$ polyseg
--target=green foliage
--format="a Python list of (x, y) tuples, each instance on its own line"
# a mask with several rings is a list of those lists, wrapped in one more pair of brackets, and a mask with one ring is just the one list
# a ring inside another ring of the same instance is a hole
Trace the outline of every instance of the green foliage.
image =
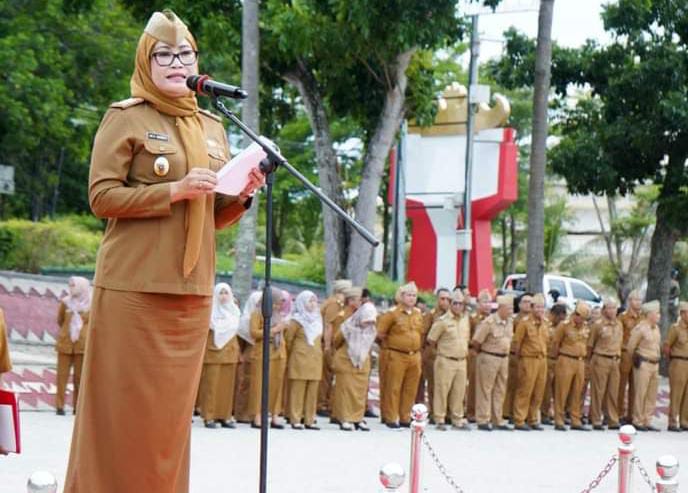
[(41, 268), (54, 266), (69, 267), (94, 266), (96, 253), (102, 235), (85, 226), (83, 221), (71, 217), (35, 222), (19, 219), (13, 219), (0, 222), (0, 265), (4, 269), (38, 273)]

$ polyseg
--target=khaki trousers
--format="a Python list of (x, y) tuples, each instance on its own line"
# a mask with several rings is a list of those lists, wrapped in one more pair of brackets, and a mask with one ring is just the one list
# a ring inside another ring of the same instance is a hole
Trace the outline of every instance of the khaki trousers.
[(603, 420), (603, 414), (606, 414), (608, 419), (608, 425), (614, 426), (619, 424), (619, 417), (617, 407), (618, 388), (620, 379), (619, 360), (616, 360), (597, 355), (593, 355), (591, 361), (591, 396), (590, 417), (593, 425), (601, 425)]
[(291, 423), (294, 424), (300, 423), (303, 417), (304, 424), (309, 425), (314, 425), (319, 387), (320, 380), (315, 380), (289, 379), (288, 415)]
[(518, 381), (513, 408), (513, 417), (514, 423), (518, 426), (523, 425), (527, 419), (528, 423), (532, 425), (539, 423), (539, 411), (543, 396), (547, 369), (545, 357), (520, 357), (518, 363), (518, 370), (517, 377)]
[(556, 358), (547, 357), (547, 373), (544, 392), (541, 407), (541, 417), (553, 418), (554, 380), (555, 372)]
[(235, 389), (234, 408), (233, 413), (236, 420), (240, 422), (247, 422), (252, 420), (253, 416), (250, 411), (249, 403), (250, 397), (250, 387), (252, 368), (251, 354), (254, 346), (247, 344), (242, 354), (242, 360), (238, 365), (236, 378)]
[(232, 415), (234, 400), (235, 387), (237, 364), (204, 364), (201, 379), (199, 394), (201, 415), (204, 421), (223, 420), (230, 420)]
[(581, 426), (581, 409), (580, 402), (585, 376), (585, 364), (583, 360), (578, 360), (561, 355), (557, 359), (555, 367), (555, 390), (554, 397), (555, 419), (555, 424), (564, 426), (565, 412), (568, 402), (570, 406), (571, 422), (572, 426)]
[(506, 388), (508, 373), (508, 357), (502, 358), (484, 353), (480, 353), (476, 359), (476, 419), (478, 424), (486, 424), (491, 421), (493, 425), (498, 426), (502, 424), (502, 409)]
[(323, 351), (323, 364), (322, 379), (320, 380), (318, 394), (317, 407), (318, 411), (330, 411), (332, 406), (333, 393), (334, 373), (332, 369), (332, 358), (335, 350), (330, 350), (328, 351)]
[(468, 382), (468, 386), (466, 394), (466, 417), (470, 420), (474, 420), (476, 413), (476, 361), (477, 355), (473, 351), (469, 351), (467, 362)]
[(685, 428), (688, 427), (688, 360), (682, 360), (673, 358), (669, 365), (670, 398), (669, 417), (669, 425), (680, 426)]
[(435, 361), (434, 374), (434, 394), (433, 399), (434, 419), (436, 423), (444, 423), (447, 410), (448, 410), (451, 422), (456, 426), (463, 424), (464, 414), (464, 401), (466, 389), (467, 377), (467, 360), (463, 359), (459, 361), (451, 359), (438, 355)]
[(363, 420), (366, 407), (368, 383), (368, 379), (366, 373), (352, 372), (338, 372), (336, 375), (336, 383), (334, 391), (333, 406), (332, 416), (340, 422), (359, 423)]
[(414, 401), (421, 372), (421, 357), (419, 351), (411, 355), (392, 350), (387, 350), (384, 375), (385, 379), (384, 394), (387, 407), (386, 411), (385, 422), (390, 423), (399, 422), (410, 423), (410, 412)]
[(659, 365), (646, 362), (642, 362), (639, 368), (633, 368), (633, 383), (635, 393), (633, 407), (633, 422), (635, 425), (650, 426), (655, 409), (659, 377)]
[(84, 354), (74, 354), (58, 353), (57, 364), (57, 382), (56, 405), (56, 409), (64, 409), (66, 388), (69, 378), (71, 368), (74, 367), (73, 380), (72, 405), (76, 411), (79, 392)]
[(509, 359), (508, 366), (507, 388), (503, 407), (503, 413), (504, 417), (511, 418), (513, 417), (513, 408), (515, 400), (516, 390), (518, 386), (518, 363), (519, 359), (513, 354), (510, 354), (508, 358)]
[[(628, 351), (622, 351), (620, 367), (620, 376), (617, 403), (617, 410), (620, 418), (626, 418), (626, 420), (630, 422), (632, 417), (634, 402), (634, 386), (632, 354), (628, 353)], [(626, 398), (627, 389), (628, 391), (628, 397)]]
[[(427, 403), (429, 413), (429, 417), (433, 415), (434, 374), (434, 365), (436, 357), (436, 349), (433, 347), (428, 345), (423, 351), (422, 356), (422, 373), (418, 391), (416, 398), (416, 402)], [(426, 397), (426, 391), (427, 393), (427, 400)]]
[[(269, 396), (268, 411), (271, 416), (275, 417), (279, 415), (281, 411), (282, 401), (283, 383), (286, 367), (287, 359), (271, 359), (269, 370)], [(260, 421), (261, 408), (262, 370), (262, 362), (259, 358), (252, 361), (252, 369), (250, 393), (250, 408), (256, 423)]]

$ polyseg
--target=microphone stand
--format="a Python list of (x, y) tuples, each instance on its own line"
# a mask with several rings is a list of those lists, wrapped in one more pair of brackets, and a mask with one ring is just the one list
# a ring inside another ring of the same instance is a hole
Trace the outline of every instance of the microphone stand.
[(259, 493), (266, 493), (267, 489), (268, 418), (269, 388), (270, 330), (273, 304), (272, 300), (271, 281), (273, 202), (274, 171), (279, 167), (284, 168), (329, 207), (373, 246), (377, 246), (379, 242), (368, 230), (356, 221), (297, 170), (282, 156), (280, 152), (262, 139), (216, 97), (212, 97), (213, 106), (241, 129), (248, 136), (264, 150), (267, 156), (260, 164), (260, 168), (266, 177), (266, 245), (264, 283), (261, 308), (263, 319), (261, 405), (260, 457), (260, 474)]

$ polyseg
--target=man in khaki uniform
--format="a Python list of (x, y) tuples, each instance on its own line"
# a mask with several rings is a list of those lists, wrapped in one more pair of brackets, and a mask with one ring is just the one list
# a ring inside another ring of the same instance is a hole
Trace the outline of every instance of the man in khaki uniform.
[(592, 324), (588, 345), (588, 356), (591, 368), (591, 396), (590, 417), (594, 430), (603, 430), (603, 413), (606, 413), (608, 429), (619, 429), (619, 418), (617, 406), (618, 389), (620, 374), (620, 364), (623, 335), (623, 328), (616, 316), (618, 305), (614, 299), (608, 297), (604, 302), (601, 319)]
[(399, 288), (396, 298), (399, 304), (378, 318), (378, 337), (382, 344), (384, 356), (383, 361), (383, 389), (381, 406), (383, 414), (382, 419), (389, 428), (409, 427), (411, 418), (410, 413), (414, 401), (421, 372), (421, 357), (420, 353), (424, 329), (422, 312), (415, 307), (417, 292), (416, 284), (412, 282)]
[(332, 370), (332, 358), (334, 351), (332, 343), (334, 332), (332, 323), (344, 307), (344, 291), (352, 286), (352, 281), (345, 279), (334, 280), (332, 295), (324, 301), (321, 307), (321, 313), (323, 317), (323, 363), (322, 378), (320, 382), (318, 394), (318, 406), (317, 415), (326, 417), (329, 416), (330, 406), (332, 399), (334, 374)]
[(548, 317), (550, 323), (549, 332), (549, 338), (550, 342), (548, 350), (547, 365), (547, 374), (543, 399), (541, 407), (541, 416), (542, 424), (551, 425), (553, 422), (554, 378), (556, 362), (557, 358), (553, 351), (552, 344), (554, 337), (554, 332), (560, 323), (566, 319), (567, 315), (567, 309), (565, 303), (556, 303), (550, 310)]
[[(629, 423), (632, 421), (632, 411), (634, 399), (634, 388), (632, 374), (633, 365), (632, 354), (627, 353), (626, 348), (631, 332), (638, 324), (642, 318), (641, 309), (642, 299), (638, 290), (632, 290), (627, 299), (628, 308), (618, 317), (622, 325), (623, 329), (623, 333), (622, 352), (620, 366), (620, 375), (619, 390), (617, 402), (617, 409), (622, 422)], [(628, 397), (626, 400), (626, 392), (628, 389)]]
[(546, 359), (548, 340), (549, 322), (545, 316), (545, 300), (543, 295), (538, 293), (532, 299), (532, 310), (530, 314), (522, 318), (516, 328), (513, 342), (518, 360), (518, 384), (514, 401), (513, 418), (516, 430), (527, 431), (534, 429), (539, 431), (544, 430), (539, 423), (539, 411), (544, 392), (546, 376)]
[[(516, 350), (514, 346), (514, 341), (512, 338), (512, 345), (510, 349), (509, 363), (506, 394), (503, 407), (504, 417), (513, 419), (513, 408), (518, 380), (518, 359), (516, 355)], [(532, 309), (532, 294), (526, 293), (521, 296), (518, 304), (519, 310), (514, 318), (513, 322), (514, 332), (522, 319), (530, 314)]]
[(669, 368), (670, 398), (668, 431), (688, 431), (688, 302), (679, 302), (679, 320), (670, 327), (664, 347), (665, 356), (670, 359)]
[[(468, 362), (468, 387), (466, 395), (466, 415), (469, 422), (475, 422), (476, 384), (475, 368), (477, 355), (475, 351), (469, 349)], [(477, 300), (476, 308), (475, 312), (470, 315), (470, 336), (472, 338), (478, 325), (490, 315), (491, 311), (491, 303), (492, 299), (489, 291), (485, 289), (480, 291)]]
[(502, 409), (508, 372), (508, 359), (511, 342), (513, 335), (513, 327), (511, 317), (513, 309), (513, 298), (509, 296), (498, 296), (497, 301), (497, 312), (489, 316), (479, 324), (472, 338), (471, 345), (478, 354), (476, 361), (476, 418), (479, 430), (490, 431), (494, 428), (501, 430), (513, 429), (503, 422)]
[(590, 332), (586, 322), (590, 315), (590, 308), (585, 302), (579, 301), (570, 319), (560, 324), (555, 331), (552, 343), (552, 353), (558, 357), (555, 368), (555, 395), (554, 399), (555, 415), (555, 430), (566, 431), (564, 420), (567, 401), (570, 405), (571, 421), (571, 429), (575, 430), (588, 431), (589, 428), (582, 426), (580, 401), (585, 373), (585, 361), (587, 353), (587, 343)]
[[(422, 374), (416, 399), (417, 402), (426, 402), (426, 398), (425, 394), (427, 389), (427, 397), (429, 416), (433, 417), (434, 373), (434, 366), (436, 355), (436, 346), (427, 343), (427, 337), (423, 347), (422, 358)], [(444, 288), (439, 288), (436, 293), (436, 305), (432, 310), (424, 315), (424, 329), (426, 336), (429, 331), (433, 323), (437, 320), (449, 310), (452, 295), (448, 289)]]
[(459, 293), (455, 293), (451, 302), (450, 310), (435, 322), (427, 336), (428, 342), (437, 348), (437, 354), (434, 370), (434, 420), (438, 430), (446, 430), (445, 419), (447, 410), (449, 411), (452, 428), (465, 430), (469, 429), (464, 420), (464, 402), (467, 378), (467, 365), (468, 347), (470, 336), (470, 327), (468, 317), (464, 312), (464, 297)]
[(655, 300), (641, 305), (644, 318), (633, 330), (627, 345), (627, 352), (633, 356), (633, 379), (634, 391), (633, 414), (633, 424), (638, 431), (659, 431), (659, 429), (652, 426), (651, 421), (655, 410), (659, 375), (660, 349), (660, 331), (658, 325), (660, 318), (660, 302)]

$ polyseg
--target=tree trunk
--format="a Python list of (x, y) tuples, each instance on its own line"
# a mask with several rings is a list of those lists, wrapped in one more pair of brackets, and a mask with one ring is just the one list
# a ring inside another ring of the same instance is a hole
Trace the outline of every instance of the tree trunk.
[[(396, 61), (391, 79), (393, 85), (388, 88), (379, 122), (366, 151), (355, 211), (355, 218), (365, 227), (373, 233), (377, 217), (376, 209), (381, 179), (387, 157), (404, 114), (405, 91), (407, 84), (406, 70), (416, 49), (412, 48), (398, 55)], [(366, 286), (373, 248), (362, 236), (352, 232), (349, 247), (349, 253), (347, 261), (347, 273), (354, 285)]]
[[(338, 168), (338, 161), (333, 145), (328, 117), (324, 101), (316, 79), (304, 61), (300, 60), (291, 72), (284, 74), (284, 78), (298, 90), (304, 104), (314, 136), (315, 149), (318, 166), (319, 184), (322, 191), (341, 207), (344, 208), (344, 198)], [(346, 258), (347, 233), (344, 222), (328, 207), (322, 204), (323, 214), (325, 253), (326, 284), (329, 291), (335, 279), (342, 277)]]
[(60, 185), (65, 154), (65, 148), (61, 147), (58, 159), (57, 166), (57, 171), (56, 182), (54, 187), (50, 214), (53, 219), (56, 215), (59, 198)]
[[(259, 0), (244, 0), (242, 15), (242, 86), (248, 93), (248, 98), (242, 103), (242, 119), (254, 132), (259, 133), (259, 109), (258, 105), (259, 91)], [(256, 231), (259, 197), (255, 196), (251, 207), (240, 220), (239, 231), (235, 245), (236, 254), (234, 274), (232, 279), (233, 291), (242, 304), (247, 298), (252, 288), (253, 265), (255, 258)], [(250, 143), (247, 136), (244, 140), (244, 148)]]
[(533, 106), (533, 124), (529, 181), (528, 214), (527, 267), (528, 289), (532, 292), (542, 292), (542, 281), (544, 273), (544, 182), (546, 162), (546, 141), (548, 133), (548, 120), (547, 115), (551, 73), (551, 55), (552, 47), (551, 36), (554, 0), (542, 0), (540, 4), (538, 27), (538, 34), (535, 67)]
[(660, 326), (664, 335), (669, 325), (669, 314), (668, 305), (670, 286), (670, 277), (674, 247), (677, 240), (677, 234), (671, 226), (667, 217), (668, 205), (660, 203), (657, 212), (656, 225), (652, 237), (647, 279), (646, 301), (659, 300), (661, 305), (661, 317)]

